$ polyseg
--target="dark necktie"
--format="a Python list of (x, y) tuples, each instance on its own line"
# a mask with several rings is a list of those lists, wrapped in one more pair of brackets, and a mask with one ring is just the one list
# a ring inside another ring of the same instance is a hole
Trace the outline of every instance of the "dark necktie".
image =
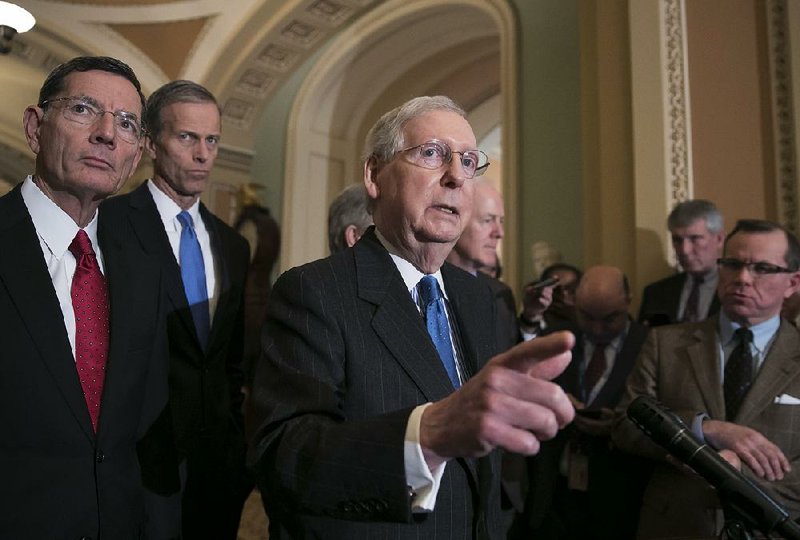
[(584, 398), (585, 404), (587, 404), (592, 391), (599, 381), (606, 369), (607, 365), (606, 354), (607, 343), (597, 343), (594, 347), (594, 351), (585, 371), (583, 381)]
[(423, 304), (427, 329), (454, 388), (458, 388), (460, 385), (453, 352), (449, 326), (445, 311), (444, 303), (437, 280), (432, 276), (423, 276), (418, 285), (418, 291)]
[(181, 211), (177, 217), (182, 227), (179, 250), (179, 254), (181, 274), (185, 292), (198, 337), (203, 349), (207, 347), (210, 325), (210, 319), (205, 269), (202, 252), (195, 231), (191, 215), (185, 211)]
[(746, 328), (738, 328), (735, 333), (738, 344), (731, 353), (725, 365), (723, 390), (726, 412), (726, 420), (733, 421), (736, 417), (743, 401), (752, 384), (754, 366), (751, 345), (753, 338), (752, 332)]
[(692, 277), (689, 278), (692, 279), (693, 283), (689, 296), (688, 296), (682, 320), (684, 322), (695, 322), (701, 319), (699, 312), (699, 306), (700, 288), (703, 283), (704, 279), (702, 276), (698, 277)]
[(69, 247), (76, 260), (76, 269), (72, 279), (71, 296), (75, 317), (76, 330), (75, 339), (75, 364), (94, 430), (96, 431), (99, 418), (108, 352), (109, 338), (109, 308), (106, 281), (100, 270), (91, 242), (84, 230), (79, 230)]

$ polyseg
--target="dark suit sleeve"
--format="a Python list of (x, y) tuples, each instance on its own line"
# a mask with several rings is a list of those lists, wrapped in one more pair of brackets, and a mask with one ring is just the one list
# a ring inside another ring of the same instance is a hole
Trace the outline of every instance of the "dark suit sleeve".
[(244, 431), (244, 423), (241, 410), (244, 397), (242, 390), (245, 380), (243, 368), (244, 346), (244, 312), (246, 275), (249, 258), (249, 251), (245, 240), (237, 233), (230, 231), (231, 257), (230, 265), (232, 274), (231, 278), (235, 283), (233, 290), (237, 291), (235, 320), (231, 327), (231, 333), (228, 351), (228, 356), (225, 361), (230, 397), (231, 415), (242, 434)]
[[(405, 479), (403, 451), (405, 428), (411, 409), (407, 408), (369, 416), (380, 407), (372, 405), (384, 391), (388, 394), (402, 391), (382, 377), (380, 351), (371, 354), (369, 338), (359, 339), (369, 333), (369, 321), (356, 311), (365, 309), (358, 301), (351, 285), (325, 270), (326, 261), (288, 271), (277, 282), (270, 300), (269, 312), (262, 336), (262, 357), (257, 368), (252, 399), (254, 415), (259, 425), (253, 441), (257, 462), (257, 474), (268, 508), (280, 506), (284, 513), (320, 514), (350, 520), (410, 521), (410, 500)], [(374, 376), (361, 367), (353, 368), (351, 362), (374, 362)]]

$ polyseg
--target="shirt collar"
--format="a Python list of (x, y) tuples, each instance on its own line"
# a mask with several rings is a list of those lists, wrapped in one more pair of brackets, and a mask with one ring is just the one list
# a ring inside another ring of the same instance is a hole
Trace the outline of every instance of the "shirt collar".
[[(60, 260), (65, 254), (80, 228), (70, 216), (65, 212), (40, 189), (32, 180), (32, 176), (28, 176), (21, 187), (21, 195), (30, 215), (37, 233), (46, 245), (53, 257)], [(92, 243), (94, 250), (98, 252), (97, 227), (97, 210), (88, 225), (84, 229)]]
[[(182, 227), (177, 219), (177, 215), (183, 210), (150, 179), (147, 182), (147, 186), (152, 196), (165, 228), (168, 231), (181, 231)], [(192, 206), (186, 210), (191, 216), (196, 228), (202, 224), (199, 211), (199, 197)]]
[[(379, 241), (388, 252), (400, 273), (409, 292), (415, 289), (420, 280), (426, 275), (418, 270), (414, 265), (400, 256), (398, 252), (376, 227), (375, 232)], [(441, 274), (441, 268), (431, 275), (437, 280), (445, 300), (449, 298), (448, 297)]]
[[(774, 336), (780, 325), (780, 315), (775, 316), (749, 328), (753, 334), (753, 343), (758, 351), (763, 352)], [(720, 342), (724, 347), (730, 345), (735, 338), (734, 333), (741, 325), (730, 320), (724, 312), (720, 310), (719, 321)]]

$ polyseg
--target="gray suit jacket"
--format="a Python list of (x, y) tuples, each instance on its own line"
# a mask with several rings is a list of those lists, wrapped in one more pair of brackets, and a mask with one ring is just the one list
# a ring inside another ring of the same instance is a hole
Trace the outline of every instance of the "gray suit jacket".
[[(404, 435), (409, 414), (415, 406), (445, 398), (453, 389), (419, 313), (390, 257), (370, 229), (354, 248), (288, 271), (279, 278), (273, 290), (263, 337), (263, 354), (256, 372), (252, 401), (259, 426), (253, 442), (257, 460), (257, 472), (271, 526), (271, 538), (389, 538), (440, 539), (495, 538), (500, 537), (499, 462), (497, 453), (478, 460), (457, 459), (447, 463), (434, 513), (412, 514), (404, 467)], [(490, 289), (465, 272), (446, 264), (442, 271), (456, 327), (460, 334), (466, 369), (474, 374), (494, 352), (493, 300)]]
[[(659, 461), (645, 494), (640, 521), (640, 538), (664, 538), (681, 535), (709, 536), (713, 534), (719, 501), (712, 489), (700, 478), (680, 470), (664, 460), (665, 452), (645, 437), (623, 414), (627, 405), (638, 395), (653, 396), (675, 412), (689, 425), (697, 413), (707, 413), (712, 419), (725, 420), (717, 334), (718, 320), (716, 316), (703, 322), (661, 327), (651, 331), (627, 383), (626, 394), (620, 404), (620, 421), (614, 433), (615, 442), (624, 450), (649, 456)], [(800, 406), (774, 403), (777, 397), (786, 394), (800, 398), (800, 332), (783, 320), (770, 350), (736, 418), (736, 423), (752, 428), (780, 447), (791, 463), (792, 471), (781, 481), (770, 482), (756, 478), (747, 467), (742, 468), (746, 475), (787, 508), (793, 518), (800, 516), (800, 430), (795, 428), (800, 419)]]

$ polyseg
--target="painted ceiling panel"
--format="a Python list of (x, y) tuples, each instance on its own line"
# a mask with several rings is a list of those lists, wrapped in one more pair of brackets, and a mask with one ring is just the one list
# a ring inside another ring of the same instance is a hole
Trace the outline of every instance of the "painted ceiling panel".
[(108, 26), (120, 34), (136, 46), (156, 63), (171, 80), (180, 78), (183, 66), (197, 38), (210, 17), (184, 21), (149, 24), (109, 24)]

